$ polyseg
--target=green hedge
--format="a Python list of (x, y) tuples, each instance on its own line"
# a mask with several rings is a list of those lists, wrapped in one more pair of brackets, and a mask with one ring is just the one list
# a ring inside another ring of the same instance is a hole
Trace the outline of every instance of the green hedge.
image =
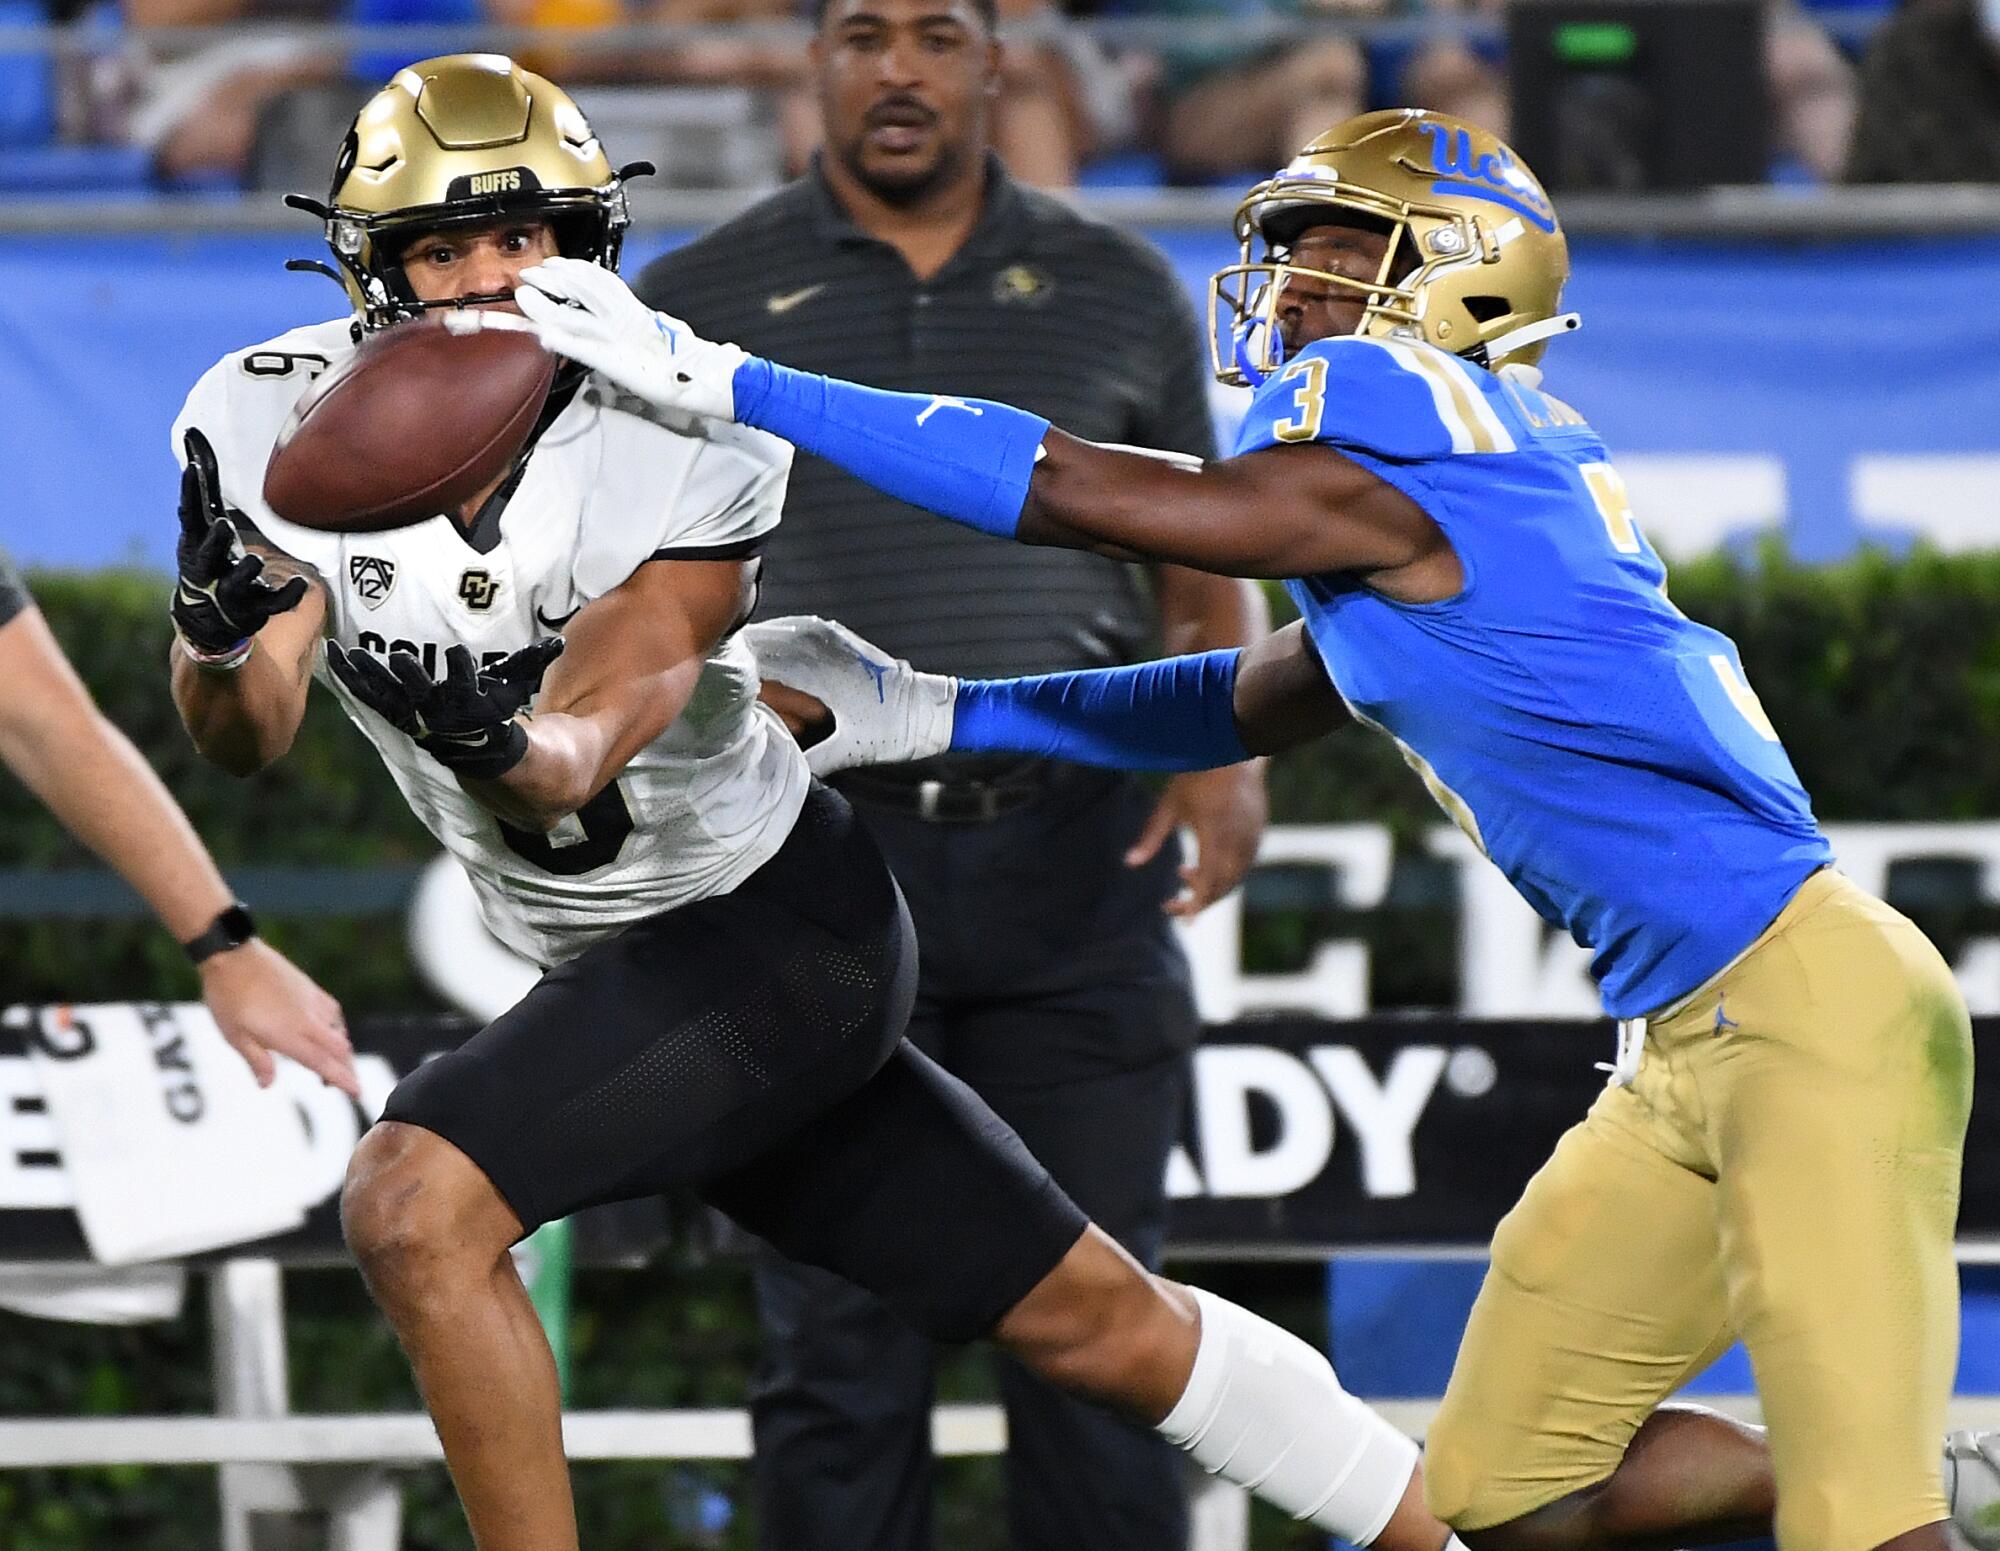
[[(345, 866), (415, 865), (437, 849), (409, 811), (364, 740), (328, 696), (316, 693), (292, 753), (271, 770), (243, 781), (210, 766), (191, 747), (167, 691), (167, 580), (153, 572), (37, 573), (29, 581), (55, 632), (108, 716), (128, 733), (159, 771), (224, 867), (256, 865)], [(0, 919), (0, 965), (10, 1001), (72, 998), (83, 985), (108, 998), (192, 994), (194, 982), (176, 948), (148, 923), (130, 921), (38, 923)], [(400, 916), (366, 919), (271, 920), (270, 935), (338, 991), (352, 1012), (428, 1009), (439, 1005), (410, 970)], [(84, 867), (93, 859), (43, 811), (12, 784), (0, 813), (0, 867)]]
[[(1880, 820), (1960, 818), (2000, 814), (2000, 555), (1947, 556), (1919, 553), (1900, 561), (1871, 554), (1837, 567), (1808, 568), (1771, 553), (1753, 567), (1719, 556), (1675, 568), (1669, 590), (1681, 609), (1736, 640), (1750, 680), (1781, 733), (1823, 820)], [(1272, 771), (1274, 816), (1291, 821), (1385, 818), (1403, 830), (1436, 824), (1438, 813), (1386, 741), (1348, 734), (1276, 762)]]
[[(1886, 820), (2000, 815), (2000, 558), (1916, 556), (1900, 563), (1870, 556), (1831, 570), (1804, 570), (1772, 555), (1754, 569), (1719, 558), (1679, 569), (1672, 589), (1682, 608), (1732, 634), (1825, 819)], [(152, 574), (37, 575), (39, 601), (101, 703), (162, 771), (224, 864), (410, 865), (433, 851), (364, 742), (322, 695), (282, 767), (244, 783), (207, 768), (191, 752), (165, 691), (165, 581)], [(588, 1406), (730, 1403), (740, 1396), (753, 1346), (741, 1276), (734, 1267), (675, 1262), (642, 1275), (591, 1273), (578, 1290), (577, 1401)], [(133, 1331), (78, 1329), (0, 1316), (0, 1414), (197, 1410), (209, 1404), (204, 1323), (194, 1313), (177, 1325)], [(213, 1475), (203, 1470), (0, 1473), (0, 1546), (29, 1551), (144, 1543), (151, 1551), (196, 1551), (216, 1543)], [(294, 1402), (304, 1410), (412, 1406), (408, 1370), (350, 1274), (316, 1273), (292, 1278)], [(0, 957), (11, 999), (186, 994), (193, 983), (159, 933), (141, 922), (0, 924)], [(1273, 766), (1274, 815), (1283, 822), (1384, 819), (1409, 836), (1441, 821), (1416, 782), (1383, 740), (1349, 733)], [(1319, 929), (1360, 929), (1373, 940), (1384, 1002), (1449, 1000), (1451, 901), (1425, 895), (1361, 921), (1333, 909), (1296, 911), (1265, 925), (1256, 949), (1266, 960), (1301, 960)], [(358, 920), (276, 921), (272, 934), (357, 1011), (435, 1006), (408, 966), (400, 916)], [(679, 1525), (707, 1472), (625, 1464), (578, 1471), (585, 1543), (604, 1551), (697, 1545)], [(1000, 1543), (991, 1463), (950, 1466), (941, 1542), (963, 1551), (994, 1551)], [(83, 866), (89, 859), (15, 787), (0, 812), (0, 867)], [(412, 1478), (410, 1546), (463, 1548), (469, 1544), (440, 1471)], [(1260, 1305), (1290, 1292), (1288, 1311), (1305, 1327), (1317, 1316), (1318, 1289), (1296, 1272), (1236, 1270), (1228, 1278), (1256, 1277)], [(1922, 917), (1942, 939), (1990, 923), (1961, 908)], [(979, 1381), (954, 1367), (949, 1392), (977, 1394)], [(1260, 1517), (1258, 1544), (1284, 1544), (1284, 1529)], [(739, 1472), (713, 1473), (741, 1498)], [(748, 1546), (741, 1520), (726, 1543)]]
[[(2000, 556), (1918, 555), (1899, 562), (1873, 555), (1834, 568), (1806, 568), (1770, 554), (1755, 568), (1720, 557), (1684, 566), (1675, 572), (1672, 593), (1684, 610), (1735, 637), (1759, 694), (1782, 732), (1824, 818), (1880, 819), (1967, 816), (2000, 812)], [(149, 572), (41, 573), (30, 579), (50, 622), (105, 709), (155, 762), (223, 862), (375, 864), (424, 858), (433, 848), (360, 738), (325, 696), (316, 696), (292, 754), (271, 772), (242, 782), (207, 767), (189, 747), (165, 690), (165, 580)], [(1378, 740), (1348, 734), (1279, 761), (1273, 772), (1275, 817), (1289, 822), (1385, 817), (1401, 827), (1435, 822), (1435, 811), (1392, 750)], [(0, 809), (0, 865), (55, 865), (85, 861), (75, 843), (31, 803)]]

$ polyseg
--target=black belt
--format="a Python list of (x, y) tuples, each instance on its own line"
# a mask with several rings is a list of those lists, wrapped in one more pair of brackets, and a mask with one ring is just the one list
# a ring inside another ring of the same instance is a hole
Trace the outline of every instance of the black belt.
[(1060, 766), (1037, 762), (991, 777), (914, 779), (861, 769), (846, 771), (834, 778), (834, 784), (846, 797), (865, 804), (886, 808), (934, 823), (987, 823), (1027, 807), (1056, 789)]

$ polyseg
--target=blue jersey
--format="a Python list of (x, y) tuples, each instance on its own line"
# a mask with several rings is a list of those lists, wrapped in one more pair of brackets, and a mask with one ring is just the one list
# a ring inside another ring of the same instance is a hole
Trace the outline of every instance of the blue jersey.
[(1405, 492), (1444, 529), (1464, 569), (1463, 591), (1442, 603), (1398, 605), (1344, 573), (1307, 577), (1288, 583), (1330, 676), (1358, 718), (1391, 735), (1442, 805), (1540, 913), (1588, 948), (1607, 1012), (1622, 1018), (1654, 1011), (1690, 992), (1744, 951), (1812, 871), (1832, 860), (1802, 787), (1726, 636), (1688, 619), (1666, 598), (1664, 566), (1636, 526), (1603, 444), (1577, 412), (1514, 377), (1498, 376), (1423, 344), (1340, 338), (1308, 346), (1258, 391), (1235, 446), (1239, 454), (1283, 443), (1324, 442)]

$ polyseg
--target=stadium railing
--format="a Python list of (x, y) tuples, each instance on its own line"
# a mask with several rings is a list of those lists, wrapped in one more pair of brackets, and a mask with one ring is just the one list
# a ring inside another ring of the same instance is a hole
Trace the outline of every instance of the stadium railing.
[[(1684, 194), (1568, 196), (1563, 203), (1564, 228), (1571, 236), (1704, 238), (1729, 241), (1945, 237), (2000, 232), (2000, 186), (1947, 184), (1813, 189), (1722, 187)], [(18, 197), (0, 199), (0, 237), (39, 235), (296, 235), (312, 232), (311, 222), (270, 193), (168, 195), (144, 200)], [(1085, 212), (1130, 227), (1159, 231), (1227, 232), (1238, 200), (1238, 190), (1092, 187), (1067, 196)], [(629, 191), (636, 230), (702, 230), (730, 218), (766, 190), (703, 190), (650, 189), (639, 183)]]
[[(0, 1468), (214, 1465), (220, 1468), (223, 1551), (255, 1551), (259, 1520), (268, 1514), (323, 1518), (329, 1551), (399, 1551), (403, 1500), (394, 1469), (442, 1462), (442, 1451), (429, 1417), (423, 1414), (295, 1414), (288, 1404), (282, 1262), (274, 1258), (225, 1259), (207, 1268), (216, 1407), (214, 1415), (0, 1419)], [(647, 1460), (743, 1461), (752, 1453), (749, 1414), (741, 1409), (571, 1411), (563, 1418), (565, 1448), (572, 1461)], [(996, 1405), (947, 1405), (933, 1412), (933, 1444), (939, 1456), (994, 1454), (1005, 1450), (1005, 1422)], [(1194, 1551), (1235, 1551), (1243, 1542), (1225, 1531), (1197, 1541)], [(1207, 1519), (1239, 1520), (1241, 1508), (1224, 1500), (1204, 1508)]]

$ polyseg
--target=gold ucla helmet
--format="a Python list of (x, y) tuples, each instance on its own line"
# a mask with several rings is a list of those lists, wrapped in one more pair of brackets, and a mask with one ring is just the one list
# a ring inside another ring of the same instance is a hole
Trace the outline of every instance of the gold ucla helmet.
[[(1497, 136), (1454, 118), (1416, 109), (1393, 109), (1353, 117), (1320, 134), (1283, 171), (1252, 188), (1235, 213), (1241, 261), (1216, 273), (1210, 287), (1211, 348), (1216, 375), (1226, 383), (1256, 385), (1282, 362), (1276, 311), (1288, 277), (1297, 274), (1362, 297), (1366, 304), (1356, 332), (1361, 336), (1418, 338), (1483, 365), (1533, 364), (1551, 336), (1575, 327), (1578, 319), (1557, 312), (1568, 271), (1567, 247), (1552, 205), (1536, 179)], [(1372, 283), (1288, 264), (1291, 245), (1310, 226), (1344, 222), (1386, 230), (1391, 240)]]
[(330, 273), (347, 289), (360, 328), (376, 329), (445, 303), (419, 304), (407, 283), (398, 256), (410, 239), (440, 227), (522, 213), (550, 221), (561, 253), (616, 269), (629, 214), (623, 180), (652, 168), (643, 162), (615, 171), (573, 99), (549, 81), (497, 54), (459, 54), (422, 61), (401, 70), (361, 108), (340, 150), (327, 203), (292, 195), (286, 202), (320, 216), (339, 269), (313, 263), (298, 265)]

